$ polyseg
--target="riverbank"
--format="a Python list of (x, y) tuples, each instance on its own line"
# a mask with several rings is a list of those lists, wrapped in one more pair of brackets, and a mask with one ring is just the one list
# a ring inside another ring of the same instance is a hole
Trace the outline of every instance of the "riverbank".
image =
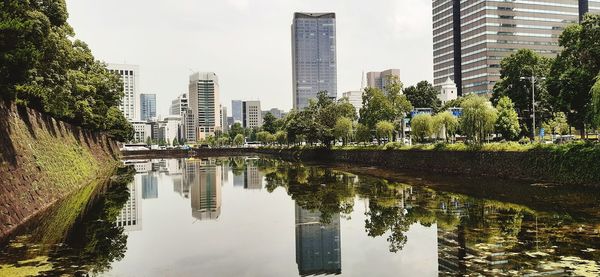
[(108, 137), (102, 134), (93, 133), (60, 121), (36, 111), (0, 101), (0, 237), (7, 236), (18, 227), (39, 213), (47, 209), (60, 199), (87, 186), (94, 186), (110, 178), (119, 164), (120, 153), (115, 143)]
[(569, 144), (557, 146), (534, 146), (521, 148), (513, 150), (495, 147), (490, 147), (481, 149), (467, 148), (456, 148), (458, 146), (421, 148), (391, 149), (370, 149), (366, 148), (340, 149), (312, 148), (221, 148), (184, 150), (164, 150), (132, 151), (123, 153), (126, 159), (189, 157), (197, 157), (240, 156), (252, 154), (273, 156), (287, 160), (326, 163), (342, 163), (352, 165), (373, 166), (389, 170), (411, 170), (423, 172), (493, 177), (540, 182), (579, 185), (593, 185), (600, 186), (600, 172), (598, 168), (600, 161), (600, 145), (594, 144)]

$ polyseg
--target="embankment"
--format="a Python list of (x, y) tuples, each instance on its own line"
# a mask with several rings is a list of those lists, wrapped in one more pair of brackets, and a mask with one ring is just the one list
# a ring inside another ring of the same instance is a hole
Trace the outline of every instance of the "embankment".
[(101, 134), (93, 133), (60, 121), (31, 109), (19, 107), (0, 101), (0, 238), (9, 234), (22, 224), (57, 201), (85, 186), (90, 186), (107, 181), (118, 165), (119, 151), (115, 143), (109, 138)]
[(194, 157), (198, 158), (207, 157), (256, 155), (267, 155), (289, 160), (324, 163), (342, 163), (350, 165), (374, 166), (382, 169), (440, 173), (447, 174), (462, 174), (476, 176), (483, 176), (553, 183), (600, 186), (600, 144), (574, 144), (568, 145), (540, 147), (522, 151), (511, 151), (467, 150), (463, 151), (443, 150), (398, 150), (356, 149), (351, 150), (329, 149), (318, 148), (311, 149), (243, 148), (221, 148), (184, 150), (156, 150), (123, 152), (124, 157), (128, 159), (174, 158)]

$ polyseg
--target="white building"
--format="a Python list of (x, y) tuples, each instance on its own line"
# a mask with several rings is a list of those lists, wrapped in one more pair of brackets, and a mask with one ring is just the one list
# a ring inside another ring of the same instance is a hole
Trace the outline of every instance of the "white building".
[(165, 117), (159, 121), (159, 133), (160, 131), (159, 137), (165, 140), (168, 145), (171, 145), (176, 137), (178, 141), (181, 139), (179, 135), (182, 121), (181, 116), (175, 115)]
[(353, 105), (355, 107), (357, 116), (359, 116), (359, 112), (362, 107), (362, 91), (349, 91), (343, 93), (343, 97), (348, 99), (349, 103)]
[(183, 94), (179, 95), (176, 99), (172, 101), (170, 108), (170, 115), (177, 115), (184, 116), (184, 113), (187, 111), (188, 107), (188, 99), (187, 92)]
[(140, 201), (142, 197), (141, 192), (142, 192), (141, 188), (142, 182), (141, 175), (135, 175), (132, 183), (128, 184), (128, 187), (130, 194), (128, 201), (125, 204), (117, 217), (116, 221), (116, 225), (120, 227), (123, 226), (126, 232), (142, 230), (142, 207)]
[(228, 119), (227, 107), (225, 106), (221, 106), (220, 111), (220, 117), (222, 129), (223, 132), (228, 132), (229, 130), (229, 125), (227, 121)]
[(451, 77), (447, 77), (446, 81), (440, 85), (440, 92), (438, 95), (439, 100), (442, 102), (442, 105), (446, 104), (449, 101), (454, 100), (458, 97), (456, 84), (449, 78)]
[(126, 119), (130, 121), (139, 120), (140, 117), (139, 112), (140, 102), (138, 90), (139, 88), (139, 66), (135, 65), (119, 64), (108, 64), (107, 67), (110, 72), (118, 74), (121, 78), (123, 82), (123, 86), (124, 96), (119, 107), (119, 108), (123, 113)]
[(220, 109), (219, 86), (218, 78), (216, 74), (212, 72), (203, 72), (190, 75), (189, 82), (189, 92), (188, 96), (189, 100), (189, 108), (191, 111), (196, 132), (194, 142), (213, 134), (217, 130), (221, 130)]
[(260, 104), (260, 101), (243, 101), (242, 106), (242, 110), (243, 114), (242, 116), (243, 120), (242, 125), (245, 128), (253, 128), (262, 126), (262, 112)]
[(146, 141), (148, 137), (152, 138), (152, 133), (151, 124), (150, 124), (146, 121), (133, 121), (130, 123), (132, 123), (134, 130), (134, 135), (133, 142), (137, 143), (140, 142), (146, 142)]

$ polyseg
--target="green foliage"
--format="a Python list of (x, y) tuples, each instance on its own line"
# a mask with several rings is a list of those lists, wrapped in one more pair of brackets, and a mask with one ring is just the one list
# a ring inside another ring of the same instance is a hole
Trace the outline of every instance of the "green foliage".
[(277, 131), (275, 134), (275, 139), (279, 145), (282, 145), (287, 144), (287, 135), (285, 131)]
[(367, 87), (363, 94), (362, 100), (363, 105), (359, 112), (360, 112), (360, 116), (359, 123), (360, 123), (372, 130), (378, 122), (385, 120), (390, 121), (394, 121), (394, 109), (390, 102), (382, 91), (376, 88)]
[(466, 97), (459, 97), (456, 99), (454, 99), (447, 102), (441, 107), (440, 112), (444, 111), (448, 111), (451, 108), (457, 107), (461, 107), (462, 103)]
[(263, 124), (262, 126), (263, 130), (273, 134), (276, 132), (277, 128), (275, 124), (277, 119), (275, 117), (271, 112), (267, 112), (264, 117), (263, 120)]
[(546, 129), (549, 133), (554, 134), (565, 135), (569, 133), (570, 127), (568, 124), (567, 119), (565, 114), (561, 112), (556, 113), (552, 114), (552, 117), (543, 124), (542, 127)]
[(551, 96), (553, 104), (558, 110), (565, 113), (570, 124), (580, 130), (585, 137), (585, 125), (592, 123), (592, 113), (595, 105), (590, 105), (592, 102), (592, 88), (595, 82), (594, 78), (600, 74), (600, 15), (594, 14), (588, 14), (584, 16), (584, 20), (579, 24), (568, 26), (561, 34), (559, 40), (559, 44), (563, 49), (552, 65), (548, 79), (548, 89)]
[(449, 111), (445, 111), (435, 115), (433, 118), (434, 131), (437, 135), (442, 134), (444, 138), (448, 141), (450, 136), (454, 136), (457, 131), (459, 126), (459, 122), (458, 118), (454, 116)]
[(600, 72), (596, 79), (596, 83), (594, 85), (591, 90), (592, 98), (592, 107), (593, 107), (592, 111), (593, 123), (594, 127), (599, 128), (600, 128)]
[(380, 121), (375, 126), (377, 138), (380, 142), (385, 139), (387, 139), (388, 143), (390, 141), (392, 141), (393, 137), (394, 126), (391, 122), (387, 121)]
[(257, 140), (263, 144), (263, 145), (267, 145), (269, 142), (269, 136), (272, 135), (268, 132), (266, 131), (261, 131), (256, 134)]
[(412, 118), (411, 123), (411, 130), (412, 134), (416, 139), (418, 141), (423, 142), (427, 138), (432, 136), (434, 132), (434, 120), (430, 114), (418, 114)]
[(350, 119), (346, 117), (341, 117), (339, 118), (338, 118), (334, 127), (334, 134), (337, 139), (341, 139), (343, 143), (343, 145), (346, 145), (349, 139), (350, 139), (353, 132), (353, 121)]
[(366, 143), (370, 143), (372, 140), (372, 136), (370, 128), (362, 124), (358, 123), (356, 127), (356, 141), (359, 142)]
[(470, 95), (462, 102), (463, 113), (460, 122), (462, 131), (470, 141), (477, 143), (482, 143), (494, 130), (494, 126), (497, 119), (497, 113), (489, 101), (482, 97), (474, 95)]
[[(536, 77), (535, 87), (536, 111), (536, 124), (538, 127), (542, 121), (550, 116), (551, 106), (549, 100), (549, 95), (542, 77), (548, 76), (551, 63), (551, 59), (546, 58), (535, 52), (529, 49), (521, 49), (501, 61), (501, 76), (499, 81), (495, 84), (492, 98), (492, 102), (497, 105), (502, 97), (509, 97), (514, 104), (514, 108), (521, 119), (520, 124), (520, 130), (524, 135), (528, 135), (532, 133), (532, 80), (524, 78)], [(516, 135), (510, 134), (511, 130), (503, 130), (509, 134), (509, 139), (515, 139)], [(510, 125), (506, 127), (512, 128)]]
[(439, 90), (433, 87), (433, 85), (427, 81), (420, 81), (416, 86), (412, 86), (408, 87), (404, 90), (404, 94), (408, 100), (415, 108), (432, 108), (436, 113), (441, 107), (441, 102), (438, 98)]
[(496, 131), (500, 133), (504, 139), (513, 141), (519, 138), (520, 128), (517, 114), (514, 108), (514, 105), (510, 98), (506, 96), (502, 96), (498, 101), (496, 108), (498, 112), (498, 118), (495, 125)]
[(50, 1), (23, 1), (10, 0), (0, 3), (0, 89), (3, 98), (45, 112), (54, 117), (94, 131), (107, 131), (120, 141), (129, 141), (132, 137), (125, 132), (132, 131), (130, 124), (111, 111), (118, 106), (123, 95), (122, 84), (118, 76), (109, 73), (103, 63), (96, 61), (87, 45), (81, 41), (73, 39), (73, 31), (67, 22), (68, 16), (64, 0)]
[(238, 134), (234, 137), (233, 144), (238, 147), (239, 147), (245, 144), (245, 138), (243, 134)]

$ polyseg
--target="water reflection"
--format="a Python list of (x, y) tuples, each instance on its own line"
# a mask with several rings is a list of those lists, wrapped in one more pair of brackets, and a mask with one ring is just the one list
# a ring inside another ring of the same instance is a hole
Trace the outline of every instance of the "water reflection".
[(340, 218), (339, 214), (332, 215), (331, 220), (327, 223), (320, 222), (321, 213), (317, 211), (312, 211), (303, 208), (296, 204), (295, 207), (295, 213), (296, 255), (296, 262), (298, 266), (298, 271), (301, 276), (326, 274), (341, 274), (341, 247), (340, 224)]
[[(189, 276), (202, 272), (212, 276), (256, 276), (325, 275), (336, 274), (354, 276), (484, 275), (488, 276), (543, 275), (600, 275), (600, 221), (595, 212), (600, 206), (599, 201), (583, 210), (567, 202), (594, 198), (573, 188), (529, 189), (532, 198), (538, 190), (548, 200), (535, 202), (537, 207), (493, 200), (482, 192), (476, 197), (433, 189), (427, 186), (415, 185), (412, 178), (394, 181), (349, 173), (322, 166), (312, 166), (269, 159), (236, 158), (152, 160), (131, 162), (138, 171), (135, 176), (98, 192), (84, 192), (52, 211), (38, 224), (25, 230), (0, 251), (0, 275), (17, 270), (46, 275), (90, 273), (129, 276)], [(78, 220), (65, 220), (65, 211), (71, 211)], [(557, 193), (566, 201), (556, 208)], [(443, 177), (430, 176), (440, 184)], [(147, 251), (151, 245), (162, 251)]]

